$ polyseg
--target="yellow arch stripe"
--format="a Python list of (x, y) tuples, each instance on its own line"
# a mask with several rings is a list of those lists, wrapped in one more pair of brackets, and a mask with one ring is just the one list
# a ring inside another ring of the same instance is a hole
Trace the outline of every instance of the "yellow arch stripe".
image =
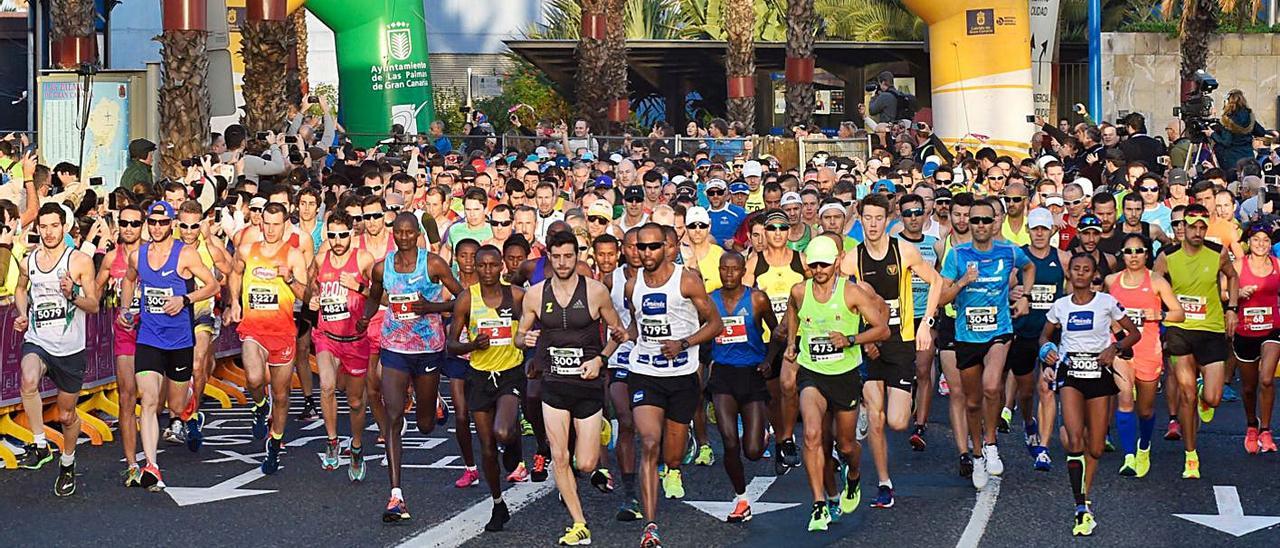
[(988, 85), (961, 86), (957, 85), (943, 89), (933, 89), (932, 94), (938, 94), (960, 92), (967, 92), (983, 90), (998, 89), (1020, 89), (1029, 90), (1033, 89), (1033, 85), (1011, 84), (992, 84)]
[(958, 143), (971, 144), (981, 144), (982, 146), (1003, 147), (1016, 147), (1029, 148), (1030, 143), (1026, 142), (1007, 140), (989, 139), (984, 142), (972, 137), (955, 139), (945, 138), (940, 139), (946, 144), (953, 145)]

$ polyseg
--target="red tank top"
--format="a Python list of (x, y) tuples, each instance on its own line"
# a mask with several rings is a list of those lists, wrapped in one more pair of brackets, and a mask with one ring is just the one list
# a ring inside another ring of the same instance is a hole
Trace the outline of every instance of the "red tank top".
[(366, 299), (364, 295), (341, 285), (341, 276), (345, 273), (353, 275), (360, 284), (368, 284), (368, 280), (360, 273), (356, 249), (348, 251), (346, 262), (339, 267), (333, 267), (330, 261), (333, 252), (327, 252), (320, 264), (317, 278), (319, 305), (319, 327), (322, 332), (340, 337), (352, 337), (357, 333), (356, 324), (363, 314)]
[(1141, 338), (1133, 349), (1134, 361), (1159, 365), (1161, 358), (1161, 345), (1158, 321), (1145, 321), (1145, 312), (1149, 310), (1158, 311), (1162, 310), (1162, 301), (1152, 287), (1150, 270), (1145, 270), (1142, 280), (1136, 287), (1126, 287), (1124, 281), (1125, 273), (1121, 272), (1108, 292), (1124, 307), (1126, 315), (1140, 328)]
[(1239, 275), (1239, 288), (1252, 286), (1256, 287), (1248, 299), (1242, 299), (1239, 305), (1240, 320), (1237, 325), (1236, 334), (1251, 337), (1259, 337), (1270, 333), (1275, 327), (1275, 320), (1280, 299), (1280, 262), (1274, 257), (1269, 257), (1271, 272), (1264, 276), (1259, 276), (1254, 273), (1247, 258)]

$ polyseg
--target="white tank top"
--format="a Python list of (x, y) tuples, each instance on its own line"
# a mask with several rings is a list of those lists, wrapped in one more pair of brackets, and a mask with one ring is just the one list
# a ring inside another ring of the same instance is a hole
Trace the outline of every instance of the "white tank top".
[(30, 284), (29, 325), (24, 336), (24, 341), (38, 346), (53, 356), (61, 357), (73, 355), (84, 350), (86, 343), (86, 325), (84, 313), (69, 300), (65, 298), (61, 290), (61, 278), (68, 273), (72, 249), (67, 248), (50, 271), (42, 271), (38, 266), (36, 257), (40, 252), (34, 251), (27, 256)]
[[(629, 328), (633, 318), (626, 307), (626, 299), (625, 288), (627, 280), (625, 273), (626, 265), (621, 265), (612, 272), (612, 286), (610, 290), (610, 297), (614, 307), (618, 312), (624, 328)], [(634, 345), (634, 341), (629, 341), (621, 345), (610, 358), (608, 367), (618, 369), (627, 369), (629, 365), (629, 357)]]
[(637, 279), (631, 299), (632, 309), (636, 314), (639, 338), (631, 354), (629, 368), (634, 373), (658, 377), (671, 377), (696, 373), (699, 365), (698, 346), (691, 346), (679, 354), (671, 361), (661, 354), (660, 341), (687, 339), (699, 329), (700, 325), (698, 314), (691, 301), (682, 295), (680, 285), (684, 269), (676, 264), (669, 279), (661, 287), (651, 288), (645, 281), (643, 271), (637, 273)]

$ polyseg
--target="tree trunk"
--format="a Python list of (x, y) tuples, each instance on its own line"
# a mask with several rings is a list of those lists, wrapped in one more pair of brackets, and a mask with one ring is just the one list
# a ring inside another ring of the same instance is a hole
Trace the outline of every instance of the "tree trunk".
[[(306, 23), (305, 10), (299, 8), (291, 16), (290, 23), (293, 30), (294, 52), (296, 59), (296, 70), (291, 72), (289, 84), (290, 101), (294, 104), (301, 104), (302, 95), (310, 91), (309, 80), (309, 73), (307, 61), (308, 49), (308, 31)], [(296, 93), (297, 99), (293, 98)]]
[[(81, 62), (96, 62), (96, 37), (95, 26), (96, 16), (94, 0), (53, 0), (50, 4), (50, 42), (54, 51), (53, 63), (60, 68), (76, 68)], [(79, 40), (81, 48), (76, 47)]]
[(161, 140), (159, 144), (161, 172), (166, 177), (178, 178), (186, 174), (180, 162), (206, 152), (210, 133), (210, 101), (207, 83), (209, 61), (207, 54), (208, 33), (204, 31), (182, 30), (167, 30), (155, 39), (161, 43), (162, 75), (158, 98), (159, 103)]
[(1209, 51), (1209, 42), (1217, 26), (1216, 9), (1218, 0), (1185, 0), (1183, 5), (1182, 36), (1180, 44), (1181, 62), (1180, 72), (1183, 82), (1188, 81), (1197, 70), (1206, 68)]
[[(581, 5), (582, 19), (582, 28), (577, 49), (578, 67), (576, 78), (577, 85), (575, 90), (578, 114), (588, 121), (593, 131), (598, 131), (606, 126), (608, 105), (613, 95), (607, 85), (612, 75), (608, 47), (606, 40), (607, 32), (605, 23), (608, 16), (606, 10), (609, 0), (579, 0)], [(531, 119), (530, 124), (537, 121)]]
[(261, 131), (282, 131), (286, 128), (289, 103), (286, 84), (288, 75), (287, 69), (291, 34), (286, 21), (245, 21), (241, 27), (242, 41), (241, 54), (244, 61), (244, 75), (242, 87), (242, 94), (245, 102), (242, 123), (250, 133)]
[[(609, 104), (621, 101), (629, 101), (627, 60), (626, 55), (626, 8), (627, 0), (606, 0), (606, 35), (605, 39), (608, 62), (607, 88), (609, 92)], [(622, 120), (618, 122), (592, 126), (593, 132), (598, 134), (621, 135), (627, 120)]]
[(749, 132), (753, 132), (755, 127), (755, 112), (754, 83), (755, 72), (754, 57), (754, 37), (755, 19), (754, 0), (728, 0), (722, 5), (727, 47), (725, 63), (729, 89), (726, 111), (730, 122), (741, 122)]
[[(807, 60), (809, 64), (815, 58), (814, 49), (817, 27), (817, 16), (814, 5), (814, 0), (788, 0), (786, 57), (790, 59)], [(808, 66), (808, 81), (794, 81), (789, 77), (786, 86), (786, 112), (788, 129), (798, 125), (811, 123), (816, 106), (815, 88), (812, 79), (812, 65), (802, 62), (800, 73), (806, 72), (803, 67)]]

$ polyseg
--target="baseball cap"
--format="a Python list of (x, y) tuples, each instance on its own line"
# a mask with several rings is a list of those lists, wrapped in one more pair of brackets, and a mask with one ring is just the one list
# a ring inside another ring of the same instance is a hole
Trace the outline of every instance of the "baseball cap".
[(1094, 193), (1094, 184), (1092, 180), (1084, 177), (1078, 177), (1071, 182), (1081, 187), (1086, 198), (1092, 196)]
[(1045, 207), (1054, 206), (1065, 207), (1065, 201), (1061, 196), (1055, 195), (1046, 198), (1044, 202)]
[[(148, 208), (148, 216), (153, 215), (163, 215), (165, 218), (172, 219), (176, 218), (175, 210), (169, 202), (161, 200), (154, 203)], [(262, 199), (265, 205), (265, 198), (258, 197), (253, 199), (255, 200)]]
[(827, 237), (815, 237), (805, 249), (805, 256), (808, 264), (825, 263), (829, 265), (834, 264), (838, 256), (838, 252), (835, 241), (831, 238)]
[(802, 204), (803, 202), (800, 195), (794, 192), (786, 192), (782, 197), (780, 202), (780, 206), (797, 205)]
[(877, 193), (882, 191), (886, 191), (892, 193), (897, 193), (897, 187), (891, 180), (885, 179), (881, 179), (875, 183), (872, 189), (872, 193)]
[[(258, 196), (251, 199), (249, 204), (250, 208), (263, 208), (267, 205), (267, 201), (265, 197)], [(170, 209), (173, 208), (169, 205)]]
[(613, 178), (607, 175), (601, 175), (595, 179), (595, 188), (613, 188), (614, 184)]
[(149, 140), (141, 138), (131, 141), (128, 147), (129, 156), (136, 158), (144, 158), (146, 154), (157, 149), (156, 144)]
[(550, 157), (550, 155), (547, 147), (543, 146), (540, 146), (535, 149), (536, 156), (540, 159), (545, 159)]
[(1027, 225), (1028, 229), (1040, 227), (1053, 229), (1054, 225), (1054, 221), (1053, 214), (1048, 210), (1044, 208), (1035, 208), (1028, 215)]
[(604, 200), (597, 200), (588, 207), (586, 214), (587, 218), (594, 217), (601, 217), (612, 220), (613, 216), (613, 208)]
[(828, 211), (838, 211), (843, 215), (847, 215), (846, 209), (841, 203), (833, 202), (823, 204), (819, 209), (818, 214), (820, 216), (824, 215)]
[(609, 156), (609, 161), (615, 165), (620, 164), (624, 159), (621, 154), (615, 152)]
[(1188, 185), (1190, 180), (1188, 173), (1183, 169), (1179, 168), (1169, 169), (1168, 176), (1168, 184), (1173, 185)]
[(624, 201), (631, 200), (644, 200), (644, 192), (642, 187), (637, 185), (626, 187), (623, 193)]
[(1097, 216), (1091, 213), (1087, 213), (1080, 218), (1077, 225), (1078, 231), (1083, 232), (1093, 230), (1093, 231), (1102, 232), (1102, 222)]
[(679, 185), (683, 183), (689, 179), (683, 175), (677, 175), (670, 178), (670, 182), (674, 184)]
[(695, 165), (696, 168), (709, 167), (711, 166), (711, 162), (706, 159), (701, 159), (696, 162)]
[(763, 172), (762, 165), (757, 160), (748, 160), (743, 164), (742, 171), (742, 177), (757, 177), (762, 176)]
[(709, 190), (717, 188), (722, 189), (727, 189), (727, 185), (725, 181), (717, 178), (718, 179), (712, 179), (706, 184), (706, 189)]
[(732, 194), (750, 194), (750, 188), (748, 184), (744, 182), (734, 182), (729, 185), (729, 192)]
[(688, 209), (685, 216), (685, 222), (686, 226), (698, 222), (710, 224), (710, 219), (709, 214), (705, 208), (699, 206), (695, 206)]
[(581, 154), (581, 159), (585, 161), (595, 161), (595, 155), (590, 151), (584, 151), (582, 155)]
[(940, 158), (934, 154), (926, 158), (921, 170), (924, 177), (932, 177), (942, 163)]

